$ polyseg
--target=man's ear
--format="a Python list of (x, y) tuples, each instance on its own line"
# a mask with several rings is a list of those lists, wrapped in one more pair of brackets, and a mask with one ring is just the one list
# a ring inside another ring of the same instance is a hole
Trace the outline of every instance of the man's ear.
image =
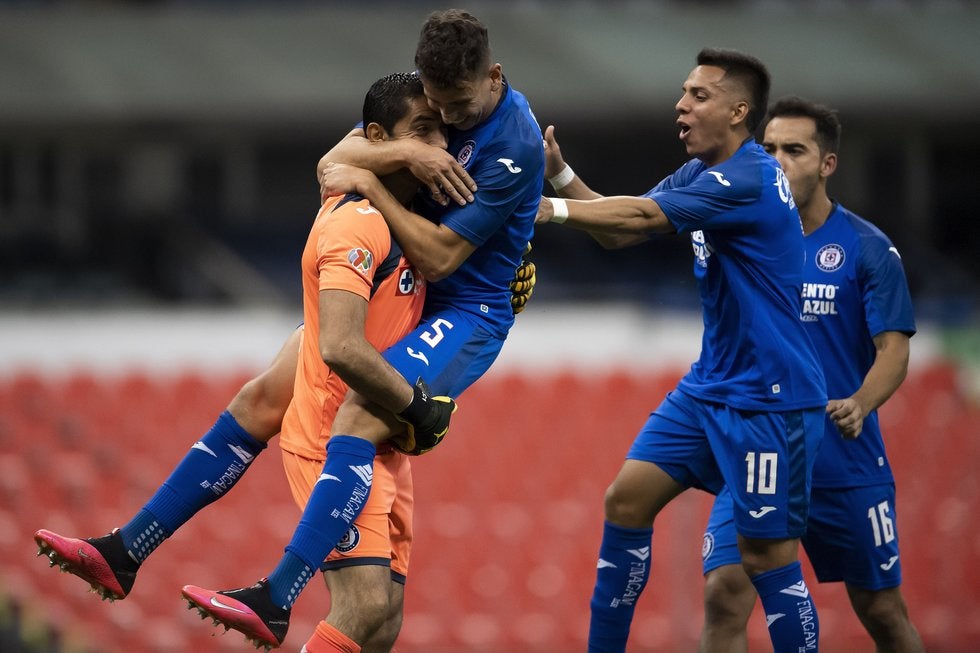
[(490, 66), (489, 73), (492, 90), (495, 92), (499, 91), (502, 85), (503, 79), (502, 67), (500, 63), (495, 63)]
[(746, 120), (749, 112), (749, 103), (744, 101), (739, 101), (732, 107), (732, 118), (731, 123), (733, 125)]
[(831, 176), (836, 170), (838, 159), (836, 153), (831, 152), (824, 155), (820, 167), (820, 175), (825, 178)]
[(375, 122), (370, 122), (365, 129), (365, 136), (370, 141), (380, 141), (387, 140), (388, 136), (386, 130), (379, 124)]

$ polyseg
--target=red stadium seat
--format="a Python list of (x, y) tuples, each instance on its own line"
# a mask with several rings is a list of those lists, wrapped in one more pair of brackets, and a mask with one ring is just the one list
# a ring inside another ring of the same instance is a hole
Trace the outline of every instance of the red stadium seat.
[[(551, 375), (491, 374), (462, 395), (449, 439), (432, 454), (413, 460), (416, 491), (416, 543), (406, 595), (406, 623), (397, 650), (407, 653), (436, 650), (554, 653), (583, 649), (602, 515), (602, 497), (637, 430), (683, 371), (665, 370), (647, 374), (615, 371), (588, 375), (568, 371)], [(57, 573), (35, 556), (30, 534), (39, 526), (82, 536), (99, 535), (134, 514), (250, 375), (239, 373), (208, 377), (192, 374), (166, 378), (136, 374), (104, 379), (87, 374), (54, 381), (31, 374), (0, 382), (0, 550), (11, 562), (0, 573), (4, 589), (93, 650), (104, 652), (189, 650), (207, 652), (243, 650), (244, 639), (236, 633), (214, 638), (215, 629), (182, 606), (177, 594), (182, 583), (228, 586), (253, 582), (275, 564), (299, 516), (285, 484), (276, 446), (270, 447), (235, 490), (185, 526), (148, 561), (130, 597), (118, 604), (101, 603), (79, 580)], [(906, 594), (912, 616), (929, 645), (936, 650), (965, 651), (980, 637), (980, 626), (956, 616), (980, 609), (980, 542), (971, 533), (972, 516), (980, 510), (980, 484), (974, 472), (980, 465), (980, 409), (963, 395), (952, 366), (938, 365), (915, 370), (881, 413), (883, 427), (898, 485), (898, 510)], [(701, 614), (700, 543), (710, 497), (691, 491), (658, 517), (651, 582), (638, 607), (631, 651), (695, 649)], [(822, 648), (829, 653), (873, 650), (839, 585), (815, 586), (823, 627)], [(297, 650), (329, 603), (321, 582), (315, 581), (296, 606), (286, 650)], [(764, 621), (757, 613), (750, 628), (750, 648), (768, 647)]]

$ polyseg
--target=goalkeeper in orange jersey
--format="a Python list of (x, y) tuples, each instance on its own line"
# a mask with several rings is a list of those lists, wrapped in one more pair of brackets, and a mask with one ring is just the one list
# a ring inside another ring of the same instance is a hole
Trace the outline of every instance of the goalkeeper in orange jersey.
[[(486, 27), (470, 14), (457, 10), (433, 12), (422, 27), (415, 59), (428, 103), (449, 126), (449, 152), (476, 183), (472, 203), (449, 205), (422, 194), (417, 213), (406, 209), (379, 181), (405, 153), (404, 140), (395, 142), (394, 157), (387, 143), (370, 143), (355, 131), (322, 164), (320, 182), (327, 195), (354, 192), (370, 198), (409, 257), (430, 283), (422, 323), (383, 355), (405, 380), (421, 378), (439, 394), (455, 397), (487, 371), (499, 353), (515, 319), (509, 286), (530, 238), (542, 188), (544, 161), (542, 135), (525, 97), (507, 83), (500, 64), (492, 61)], [(367, 470), (377, 443), (391, 437), (390, 426), (376, 416), (379, 401), (362, 393), (349, 397), (338, 411), (324, 469), (327, 482), (318, 483), (280, 563), (261, 581), (249, 587), (220, 591), (186, 585), (183, 596), (218, 622), (241, 630), (270, 648), (281, 644), (291, 607), (322, 559), (343, 538), (348, 522), (360, 509), (371, 476), (352, 474), (351, 470)], [(400, 416), (430, 430), (413, 400)], [(413, 391), (403, 380), (393, 376), (392, 396)], [(405, 447), (425, 449), (435, 443), (418, 439), (419, 428)], [(423, 390), (417, 383), (414, 397), (425, 399)]]
[[(425, 282), (404, 258), (380, 217), (363, 198), (335, 198), (323, 206), (312, 233), (305, 270), (317, 277), (308, 279), (306, 321), (307, 339), (302, 327), (292, 333), (268, 369), (244, 385), (212, 428), (191, 449), (160, 489), (131, 521), (105, 537), (80, 540), (41, 530), (35, 536), (43, 552), (65, 569), (89, 582), (105, 599), (123, 599), (131, 592), (139, 566), (159, 545), (202, 508), (224, 495), (243, 475), (255, 458), (282, 426), (284, 460), (294, 498), (303, 506), (322, 466), (332, 417), (346, 393), (345, 371), (353, 366), (352, 351), (367, 357), (395, 340), (418, 322)], [(381, 445), (374, 461), (374, 488), (363, 514), (353, 522), (344, 541), (323, 566), (334, 601), (327, 622), (354, 619), (356, 628), (373, 633), (364, 641), (366, 650), (388, 650), (396, 637), (401, 623), (401, 599), (411, 543), (411, 481), (409, 460), (390, 445)], [(438, 116), (426, 108), (417, 76), (400, 74), (386, 77), (373, 86), (365, 102), (366, 133), (372, 138), (414, 138), (435, 148), (446, 146)], [(533, 270), (524, 267), (515, 279), (514, 311), (521, 311), (533, 285)], [(410, 197), (417, 182), (403, 172), (386, 179), (386, 184), (401, 197)], [(363, 609), (365, 601), (380, 596), (387, 609), (380, 612)], [(377, 583), (364, 585), (364, 577), (378, 579)], [(322, 313), (330, 314), (331, 320), (319, 320)]]

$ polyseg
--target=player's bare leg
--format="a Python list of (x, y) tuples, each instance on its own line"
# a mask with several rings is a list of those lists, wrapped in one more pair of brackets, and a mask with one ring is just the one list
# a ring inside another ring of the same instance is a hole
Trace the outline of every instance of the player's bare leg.
[(354, 391), (350, 391), (339, 408), (333, 422), (332, 433), (350, 435), (367, 440), (376, 446), (404, 430), (406, 425), (389, 412)]
[(847, 585), (848, 594), (855, 612), (876, 644), (876, 650), (880, 653), (922, 653), (925, 649), (917, 630), (910, 620), (907, 607), (899, 587), (890, 588), (874, 591)]
[[(211, 590), (193, 585), (184, 586), (182, 593), (187, 602), (205, 616), (226, 627), (238, 630), (257, 645), (272, 648), (280, 646), (286, 635), (292, 606), (302, 590), (319, 569), (320, 564), (348, 530), (367, 500), (372, 484), (376, 445), (388, 439), (401, 423), (389, 413), (352, 393), (341, 406), (333, 422), (333, 434), (327, 444), (326, 459), (319, 480), (315, 483), (299, 523), (280, 562), (268, 577), (251, 586), (230, 590)], [(368, 610), (373, 602), (365, 595)]]
[(704, 603), (705, 621), (698, 649), (699, 653), (747, 653), (748, 649), (746, 627), (758, 596), (754, 588), (741, 565), (731, 564), (712, 569), (705, 577)]
[(300, 344), (303, 330), (302, 326), (292, 332), (268, 368), (254, 378), (245, 383), (226, 408), (234, 417), (240, 426), (257, 440), (267, 442), (280, 431), (282, 421), (292, 397)]
[(394, 647), (402, 626), (404, 614), (404, 585), (392, 581), (390, 585), (389, 616), (381, 626), (362, 647), (362, 653), (389, 653)]
[(392, 580), (389, 568), (375, 565), (349, 567), (325, 572), (324, 577), (331, 596), (331, 608), (329, 614), (306, 644), (307, 651), (314, 653), (339, 634), (361, 645), (361, 653), (389, 653), (400, 631), (404, 596), (404, 586)]

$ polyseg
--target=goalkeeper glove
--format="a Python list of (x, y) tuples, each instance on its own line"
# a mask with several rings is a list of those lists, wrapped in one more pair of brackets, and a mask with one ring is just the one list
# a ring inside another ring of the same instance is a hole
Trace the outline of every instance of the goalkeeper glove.
[(531, 244), (528, 243), (524, 252), (521, 263), (515, 271), (515, 275), (509, 286), (512, 293), (511, 298), (512, 312), (516, 315), (522, 312), (533, 293), (536, 282), (536, 267), (535, 263), (527, 258), (531, 250)]
[(448, 432), (451, 415), (457, 410), (457, 404), (448, 396), (433, 396), (424, 381), (419, 377), (414, 387), (414, 396), (409, 405), (396, 416), (407, 425), (405, 432), (389, 440), (395, 448), (408, 455), (420, 455), (429, 451), (439, 444)]

